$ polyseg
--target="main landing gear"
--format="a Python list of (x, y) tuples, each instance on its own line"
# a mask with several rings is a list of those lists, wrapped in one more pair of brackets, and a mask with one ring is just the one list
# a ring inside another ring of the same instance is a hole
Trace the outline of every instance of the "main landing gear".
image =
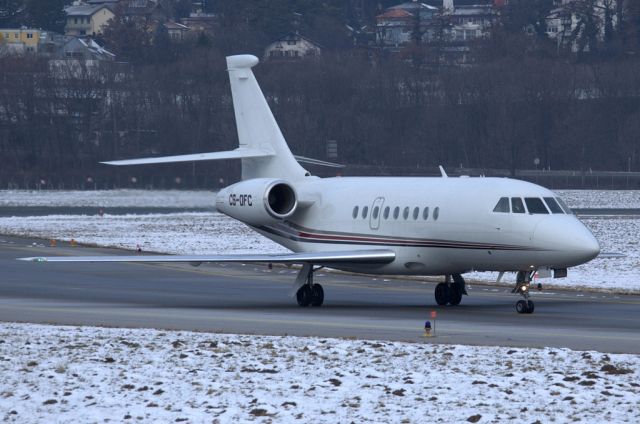
[(313, 283), (313, 272), (318, 269), (314, 269), (313, 264), (304, 264), (298, 275), (294, 284), (295, 294), (298, 305), (303, 307), (312, 306), (322, 306), (324, 299), (324, 291), (322, 285)]
[(512, 293), (518, 293), (523, 296), (524, 299), (520, 300), (516, 303), (516, 311), (521, 314), (530, 314), (534, 312), (535, 307), (534, 302), (529, 299), (529, 292), (531, 280), (535, 272), (536, 271), (520, 271), (517, 273), (516, 286), (512, 291)]
[(467, 295), (467, 294), (464, 278), (459, 274), (445, 275), (445, 282), (438, 284), (435, 289), (435, 299), (437, 304), (442, 306), (448, 304), (452, 306), (455, 306), (459, 305), (462, 299), (462, 295)]

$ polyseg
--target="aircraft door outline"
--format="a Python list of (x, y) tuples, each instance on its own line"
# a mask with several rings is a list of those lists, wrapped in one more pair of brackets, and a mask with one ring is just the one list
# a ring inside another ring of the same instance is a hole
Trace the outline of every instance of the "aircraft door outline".
[(377, 197), (374, 201), (371, 207), (371, 211), (369, 223), (371, 230), (378, 230), (380, 225), (383, 207), (385, 199), (384, 197)]

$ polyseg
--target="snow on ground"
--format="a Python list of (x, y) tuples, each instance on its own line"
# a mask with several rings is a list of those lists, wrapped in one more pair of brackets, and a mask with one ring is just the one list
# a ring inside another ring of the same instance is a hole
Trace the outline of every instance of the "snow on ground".
[[(499, 422), (516, 420), (526, 422), (640, 422), (640, 356), (579, 352), (563, 349), (536, 349), (420, 344), (309, 338), (228, 335), (166, 331), (47, 326), (24, 324), (0, 324), (0, 419), (7, 422), (268, 422)], [(172, 213), (166, 214), (0, 218), (0, 233), (77, 241), (92, 244), (170, 253), (249, 253), (286, 251), (249, 228), (218, 213)], [(551, 281), (565, 285), (640, 292), (638, 235), (640, 231), (638, 217), (584, 217), (605, 251), (624, 251), (628, 258), (614, 260), (598, 260), (570, 271), (570, 278)], [(212, 207), (212, 192), (150, 192), (119, 190), (112, 192), (0, 192), (0, 206)], [(573, 208), (640, 208), (640, 192), (592, 192), (562, 193)], [(477, 274), (477, 278), (495, 279), (495, 275)]]
[(559, 422), (640, 422), (640, 356), (577, 351), (553, 348), (531, 349), (311, 338), (229, 335), (137, 329), (115, 329), (14, 324), (0, 324), (0, 420), (20, 423), (61, 422), (357, 422)]
[(165, 207), (190, 208), (213, 208), (215, 204), (215, 193), (211, 191), (165, 190), (150, 190), (120, 189), (119, 190), (77, 191), (49, 190), (0, 190), (0, 207), (18, 207), (22, 206), (57, 207)]
[(640, 190), (554, 190), (571, 208), (583, 209), (622, 208), (636, 209), (640, 207)]
[[(586, 288), (595, 290), (639, 293), (640, 289), (640, 247), (639, 243), (640, 225), (640, 217), (616, 216), (608, 216), (600, 217), (592, 216), (590, 217), (582, 217), (581, 221), (588, 227), (599, 241), (602, 252), (617, 252), (625, 254), (624, 258), (607, 259), (597, 258), (588, 263), (569, 269), (568, 278), (556, 279), (539, 279), (543, 285), (570, 288)], [(498, 273), (470, 273), (468, 277), (482, 280), (495, 281)], [(510, 283), (515, 283), (515, 274), (507, 274), (504, 281)]]
[[(42, 206), (111, 207), (168, 207), (191, 208), (209, 208), (215, 206), (214, 191), (117, 189), (119, 190), (75, 191), (51, 190), (0, 190), (0, 206)], [(640, 208), (640, 190), (556, 190), (556, 193), (562, 197), (571, 208)]]
[(124, 215), (55, 215), (36, 217), (0, 217), (0, 234), (28, 236), (46, 239), (69, 240), (73, 239), (83, 244), (115, 247), (133, 250), (139, 245), (144, 251), (180, 254), (264, 253), (289, 251), (267, 239), (240, 222), (219, 213), (202, 213), (170, 213), (166, 214)]
[[(0, 217), (0, 234), (27, 236), (49, 239), (68, 240), (72, 239), (85, 244), (116, 247), (133, 250), (139, 245), (145, 251), (179, 254), (279, 253), (288, 251), (255, 232), (245, 225), (218, 213), (171, 213), (167, 214), (83, 216), (75, 215), (56, 215), (40, 217)], [(596, 290), (623, 292), (640, 292), (640, 246), (637, 241), (640, 230), (640, 218), (620, 216), (582, 218), (600, 242), (603, 252), (623, 252), (628, 256), (617, 259), (597, 259), (585, 265), (570, 269), (568, 278), (539, 280), (546, 286), (573, 288), (588, 288)], [(466, 275), (469, 281), (495, 281), (498, 273), (473, 273)], [(510, 284), (515, 282), (515, 274), (507, 274), (503, 282)]]
[[(133, 249), (139, 245), (147, 251), (181, 254), (264, 253), (286, 252), (284, 248), (259, 235), (243, 224), (217, 213), (170, 213), (162, 214), (111, 216), (90, 216), (56, 215), (41, 217), (0, 218), (0, 234), (31, 236), (46, 239), (76, 240), (82, 243)], [(640, 292), (640, 248), (637, 236), (640, 232), (640, 218), (625, 216), (588, 216), (582, 218), (600, 241), (603, 252), (624, 252), (628, 257), (621, 259), (597, 259), (585, 265), (571, 269), (568, 278), (541, 280), (545, 285), (636, 292)], [(0, 206), (90, 206), (113, 207), (182, 207), (211, 208), (214, 203), (214, 193), (206, 191), (178, 191), (112, 190), (108, 191), (0, 191)], [(558, 190), (570, 206), (576, 208), (640, 208), (640, 190)], [(471, 280), (495, 281), (497, 273), (473, 273), (468, 275)], [(505, 275), (505, 283), (515, 282), (515, 275)]]

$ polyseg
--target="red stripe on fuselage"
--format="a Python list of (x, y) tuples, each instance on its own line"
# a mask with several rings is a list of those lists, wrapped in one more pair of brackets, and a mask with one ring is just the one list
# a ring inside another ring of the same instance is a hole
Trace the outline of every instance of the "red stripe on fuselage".
[(272, 226), (258, 227), (261, 229), (275, 235), (292, 239), (310, 242), (337, 242), (343, 244), (363, 244), (394, 245), (422, 247), (460, 248), (475, 249), (500, 250), (533, 250), (529, 247), (525, 246), (504, 245), (444, 240), (405, 238), (377, 237), (372, 237), (368, 235), (361, 235), (345, 233), (338, 233), (318, 232), (304, 228), (303, 230), (298, 230), (292, 225), (281, 224), (276, 227)]

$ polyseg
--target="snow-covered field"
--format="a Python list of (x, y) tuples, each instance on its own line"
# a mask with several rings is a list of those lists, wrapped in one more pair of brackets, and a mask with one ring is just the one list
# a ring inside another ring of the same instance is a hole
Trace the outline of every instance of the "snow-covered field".
[[(287, 337), (212, 334), (141, 329), (113, 329), (0, 323), (0, 420), (14, 423), (71, 422), (504, 422), (640, 422), (640, 356), (581, 352), (564, 349), (531, 349)], [(82, 243), (170, 253), (236, 253), (281, 252), (286, 250), (252, 231), (247, 227), (218, 213), (170, 213), (141, 215), (55, 216), (0, 218), (0, 233), (78, 241)], [(639, 219), (631, 217), (585, 217), (584, 222), (592, 229), (605, 251), (624, 251), (626, 259), (593, 261), (589, 266), (571, 270), (569, 279), (551, 280), (555, 283), (620, 291), (640, 291)], [(0, 192), (0, 206), (190, 207), (209, 208), (214, 204), (212, 192), (152, 192), (121, 190), (110, 192)], [(593, 192), (563, 193), (573, 208), (640, 208), (640, 192)], [(496, 275), (476, 274), (475, 278), (490, 279)]]
[(0, 234), (15, 235), (26, 235), (46, 239), (68, 240), (73, 239), (83, 244), (115, 247), (133, 250), (139, 245), (144, 251), (180, 254), (210, 254), (231, 253), (286, 252), (287, 250), (252, 230), (244, 224), (216, 212), (199, 212), (197, 213), (180, 213), (129, 215), (55, 215), (36, 217), (0, 217)]
[[(29, 236), (47, 239), (68, 240), (73, 239), (84, 244), (116, 247), (133, 250), (139, 246), (146, 251), (180, 254), (265, 253), (286, 252), (284, 248), (263, 237), (244, 225), (219, 213), (169, 213), (167, 214), (83, 216), (75, 215), (58, 215), (35, 217), (0, 217), (0, 234)], [(640, 218), (618, 216), (614, 217), (588, 217), (582, 219), (592, 230), (600, 242), (603, 251), (614, 252), (623, 252), (628, 256), (618, 259), (597, 259), (585, 265), (570, 269), (568, 278), (540, 280), (544, 285), (571, 288), (588, 288), (596, 290), (623, 292), (640, 292), (640, 246), (637, 241), (640, 230)], [(498, 273), (472, 273), (467, 276), (469, 281), (495, 281)], [(515, 282), (515, 274), (505, 275), (504, 282), (508, 284)]]
[(0, 420), (18, 423), (71, 422), (322, 422), (523, 422), (640, 422), (640, 355), (607, 354), (556, 349), (530, 349), (309, 338), (229, 335), (135, 329), (114, 329), (13, 324), (0, 324)]
[(112, 207), (168, 207), (191, 208), (213, 208), (215, 204), (215, 193), (211, 191), (167, 190), (150, 190), (118, 189), (120, 190), (78, 191), (48, 190), (0, 190), (0, 207), (18, 207), (22, 206), (29, 207), (99, 207), (103, 208)]
[(600, 209), (604, 208), (625, 209), (623, 208), (635, 209), (640, 208), (640, 190), (554, 190), (558, 195), (562, 197), (571, 208), (586, 209)]
[[(602, 252), (617, 252), (625, 254), (625, 258), (605, 259), (597, 258), (588, 263), (569, 269), (569, 274), (567, 278), (557, 279), (540, 279), (544, 285), (568, 288), (583, 288), (600, 291), (613, 291), (623, 293), (640, 293), (640, 217), (616, 216), (610, 216), (598, 217), (581, 217), (582, 222), (588, 227), (599, 241)], [(496, 279), (494, 273), (470, 273), (469, 277), (484, 280)], [(515, 283), (515, 274), (511, 274), (506, 281)]]

